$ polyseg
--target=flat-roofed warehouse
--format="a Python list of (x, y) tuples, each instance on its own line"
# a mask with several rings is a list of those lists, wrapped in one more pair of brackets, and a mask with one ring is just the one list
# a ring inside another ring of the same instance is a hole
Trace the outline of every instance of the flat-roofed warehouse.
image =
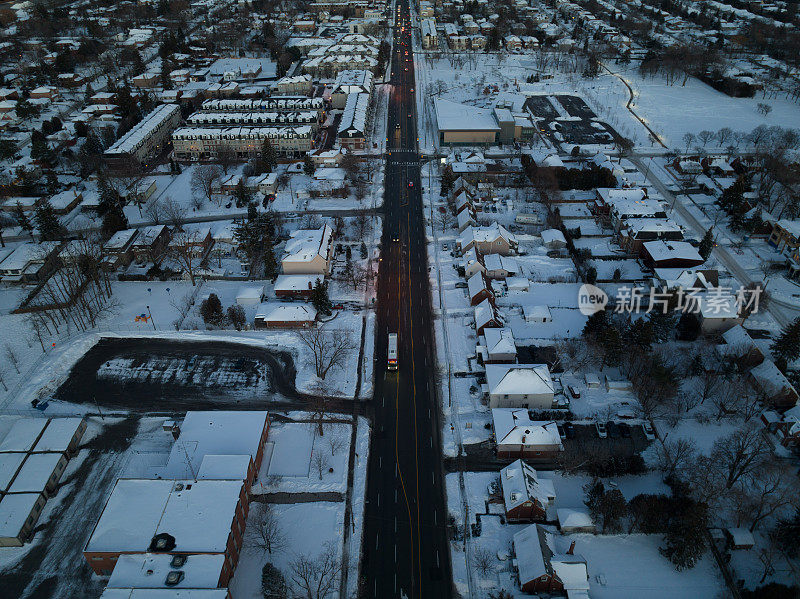
[(434, 98), (437, 127), (440, 145), (491, 145), (495, 144), (501, 129), (492, 110), (477, 108), (438, 98)]

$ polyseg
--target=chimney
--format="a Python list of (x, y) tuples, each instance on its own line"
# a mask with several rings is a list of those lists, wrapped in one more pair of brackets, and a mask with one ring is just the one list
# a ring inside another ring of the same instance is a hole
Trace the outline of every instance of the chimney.
[(568, 555), (574, 555), (574, 550), (576, 542), (573, 540), (567, 552), (565, 553)]

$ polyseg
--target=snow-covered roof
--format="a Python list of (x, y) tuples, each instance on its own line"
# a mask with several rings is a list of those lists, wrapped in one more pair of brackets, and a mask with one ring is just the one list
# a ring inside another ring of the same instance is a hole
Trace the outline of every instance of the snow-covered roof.
[(467, 280), (469, 296), (472, 298), (476, 297), (480, 293), (486, 290), (486, 283), (482, 273), (478, 271)]
[(16, 421), (0, 443), (0, 452), (27, 452), (32, 450), (48, 423), (47, 418), (23, 418)]
[(489, 271), (495, 271), (504, 270), (511, 274), (520, 273), (519, 263), (515, 258), (498, 254), (487, 254), (484, 258), (484, 262), (485, 268)]
[(484, 330), (484, 337), (487, 350), (490, 355), (507, 354), (516, 354), (517, 352), (514, 338), (512, 330), (506, 326), (502, 328), (488, 328)]
[(171, 118), (180, 113), (180, 107), (176, 104), (162, 104), (149, 113), (143, 120), (126, 133), (110, 147), (106, 150), (106, 154), (122, 154), (132, 152), (149, 138), (152, 134), (155, 131)]
[(486, 378), (490, 394), (495, 395), (516, 395), (525, 394), (532, 395), (554, 393), (554, 388), (549, 369), (546, 364), (486, 364)]
[[(181, 589), (217, 589), (225, 560), (224, 554), (200, 555), (187, 555), (182, 565), (178, 567), (170, 565), (174, 556), (169, 554), (144, 553), (146, 554), (124, 554), (119, 556), (107, 585), (108, 589), (132, 588), (153, 589), (158, 588)], [(173, 570), (183, 571), (183, 577), (177, 584), (168, 586), (164, 583), (167, 576)]]
[(301, 275), (279, 275), (276, 280), (274, 286), (274, 291), (307, 291), (313, 288), (316, 281), (320, 278), (319, 275)]
[(14, 453), (0, 453), (0, 494), (6, 491), (10, 485), (14, 477), (22, 465), (27, 454), (19, 452)]
[(726, 345), (730, 346), (730, 350), (746, 352), (745, 353), (755, 346), (753, 339), (740, 323), (733, 327), (722, 334), (722, 337)]
[(474, 316), (476, 327), (478, 329), (495, 319), (495, 312), (493, 307), (487, 298), (474, 307)]
[(548, 229), (541, 231), (540, 235), (544, 244), (547, 245), (554, 243), (561, 243), (566, 244), (566, 240), (565, 237), (561, 231), (557, 229)]
[(0, 263), (0, 271), (14, 271), (24, 269), (29, 263), (39, 261), (44, 261), (49, 254), (59, 245), (58, 242), (45, 241), (38, 244), (29, 242), (26, 242), (19, 245)]
[(248, 477), (248, 471), (251, 460), (251, 455), (205, 455), (202, 460), (197, 475), (198, 480), (204, 479), (209, 480), (246, 480)]
[(245, 286), (240, 289), (237, 294), (236, 298), (237, 302), (241, 299), (242, 300), (246, 300), (250, 299), (255, 300), (260, 302), (264, 294), (264, 285), (256, 285), (254, 286)]
[(760, 364), (752, 368), (749, 372), (761, 389), (770, 396), (776, 394), (782, 393), (784, 390), (789, 389), (796, 393), (793, 386), (772, 360), (766, 359)]
[(434, 101), (437, 123), (438, 131), (501, 131), (492, 110), (473, 107), (436, 97)]
[(559, 524), (561, 528), (575, 528), (594, 527), (594, 523), (587, 509), (581, 508), (559, 508), (556, 511)]
[(282, 260), (285, 262), (308, 262), (319, 256), (326, 260), (328, 256), (329, 247), (332, 240), (333, 230), (327, 223), (318, 229), (301, 229), (296, 231), (290, 240), (286, 243), (284, 256)]
[(561, 446), (561, 440), (555, 421), (530, 421), (527, 409), (521, 408), (493, 408), (492, 413), (493, 423), (497, 445), (536, 445)]
[(117, 250), (126, 247), (130, 242), (138, 233), (138, 229), (126, 229), (117, 232), (105, 243), (104, 248), (107, 250)]
[(264, 411), (188, 411), (180, 427), (180, 436), (173, 445), (164, 473), (174, 479), (195, 477), (206, 455), (241, 455), (248, 456), (254, 461), (261, 445), (262, 435), (268, 421), (268, 413)]
[(338, 130), (340, 134), (347, 132), (355, 132), (364, 133), (366, 130), (366, 122), (368, 113), (370, 97), (370, 93), (351, 93), (347, 97)]
[(255, 316), (256, 320), (261, 320), (265, 322), (310, 322), (315, 320), (317, 315), (316, 309), (312, 306), (308, 304), (275, 302), (265, 302), (260, 304)]
[(65, 459), (61, 453), (43, 453), (41, 454), (29, 454), (9, 489), (9, 493), (39, 493), (43, 492), (50, 477), (58, 466), (60, 461)]
[(25, 525), (26, 521), (31, 514), (34, 506), (41, 496), (39, 493), (19, 493), (4, 496), (0, 502), (0, 537), (17, 537), (20, 533)]
[(519, 506), (530, 500), (534, 501), (546, 508), (549, 503), (555, 500), (555, 490), (551, 479), (541, 479), (537, 474), (535, 469), (519, 459), (501, 470), (501, 484), (503, 491), (505, 506), (507, 511)]
[(680, 260), (696, 262), (698, 264), (702, 264), (704, 260), (695, 247), (688, 242), (655, 240), (642, 243), (644, 248), (654, 262), (660, 262), (670, 260)]
[(51, 419), (43, 433), (33, 449), (34, 452), (67, 452), (70, 443), (83, 423), (83, 418), (55, 418)]
[(545, 564), (540, 541), (538, 525), (532, 524), (513, 535), (514, 552), (515, 551), (520, 582), (524, 584), (548, 573)]
[(243, 485), (242, 481), (216, 480), (181, 481), (163, 480), (118, 479), (86, 547), (87, 552), (146, 552), (154, 535), (165, 532), (175, 538), (175, 552), (225, 553), (233, 519)]

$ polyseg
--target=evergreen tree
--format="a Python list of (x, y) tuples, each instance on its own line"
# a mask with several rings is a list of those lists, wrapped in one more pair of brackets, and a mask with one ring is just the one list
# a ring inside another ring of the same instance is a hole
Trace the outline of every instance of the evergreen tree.
[(705, 233), (699, 244), (698, 251), (703, 260), (707, 260), (711, 254), (714, 246), (714, 242), (713, 227), (710, 227)]
[(59, 240), (63, 235), (63, 228), (59, 221), (51, 204), (47, 198), (40, 202), (35, 211), (34, 218), (41, 240), (46, 241)]
[(707, 505), (685, 498), (674, 508), (670, 518), (665, 536), (665, 546), (658, 550), (671, 561), (679, 571), (693, 568), (702, 556), (706, 547), (706, 530), (708, 522)]
[(310, 156), (307, 153), (304, 158), (304, 167), (303, 167), (305, 175), (312, 176), (314, 173), (316, 168), (314, 163)]
[(317, 279), (311, 294), (311, 300), (312, 304), (318, 312), (326, 316), (332, 314), (332, 304), (329, 298), (328, 291), (328, 283)]
[(797, 318), (786, 326), (783, 329), (780, 336), (775, 340), (771, 346), (771, 350), (775, 358), (788, 362), (796, 360), (800, 355), (800, 318)]
[(113, 236), (116, 232), (127, 229), (129, 225), (121, 206), (117, 204), (103, 214), (102, 230), (102, 234), (105, 239), (108, 239)]
[(265, 139), (262, 148), (261, 155), (262, 167), (264, 172), (271, 173), (277, 165), (277, 153), (269, 140), (270, 139)]
[(262, 573), (262, 594), (265, 599), (285, 599), (288, 595), (288, 587), (285, 579), (282, 573), (275, 566), (268, 562), (263, 566)]
[(268, 278), (275, 278), (279, 273), (279, 267), (272, 244), (268, 241), (265, 245), (264, 250), (264, 260), (265, 276)]
[(780, 520), (774, 530), (775, 541), (782, 551), (791, 557), (796, 557), (800, 551), (800, 508), (796, 508), (794, 514), (789, 518)]
[(608, 322), (607, 313), (604, 309), (589, 316), (585, 324), (582, 334), (583, 337), (591, 337), (600, 334), (604, 329), (608, 327)]
[(208, 298), (204, 299), (201, 303), (200, 309), (200, 313), (205, 323), (208, 324), (218, 325), (222, 321), (223, 315), (223, 311), (221, 302), (215, 293), (211, 293)]
[(454, 184), (456, 180), (455, 175), (450, 165), (446, 165), (442, 171), (441, 178), (440, 191), (440, 195), (444, 196), (448, 195)]
[(23, 209), (19, 201), (17, 201), (14, 210), (14, 216), (19, 226), (30, 235), (33, 235), (34, 228), (29, 219), (28, 216)]

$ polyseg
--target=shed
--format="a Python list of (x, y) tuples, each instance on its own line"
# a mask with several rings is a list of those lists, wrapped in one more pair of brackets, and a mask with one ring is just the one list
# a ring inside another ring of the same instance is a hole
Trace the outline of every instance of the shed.
[(0, 453), (0, 496), (6, 492), (20, 469), (24, 461), (27, 454), (23, 453), (9, 453)]
[(243, 306), (252, 306), (260, 304), (263, 300), (264, 296), (264, 286), (245, 286), (240, 289), (236, 297), (236, 304)]
[(587, 509), (583, 508), (560, 508), (556, 510), (559, 527), (562, 533), (566, 534), (571, 533), (596, 533), (596, 527)]
[(551, 249), (559, 249), (567, 246), (566, 239), (563, 233), (557, 229), (548, 229), (541, 232), (541, 236), (544, 246)]
[(745, 549), (743, 550), (753, 549), (755, 542), (753, 534), (746, 528), (737, 527), (735, 528), (728, 528), (724, 530), (730, 548), (736, 550)]
[(552, 322), (552, 316), (548, 306), (544, 305), (523, 305), (523, 313), (525, 321), (531, 323), (535, 322), (542, 323)]

